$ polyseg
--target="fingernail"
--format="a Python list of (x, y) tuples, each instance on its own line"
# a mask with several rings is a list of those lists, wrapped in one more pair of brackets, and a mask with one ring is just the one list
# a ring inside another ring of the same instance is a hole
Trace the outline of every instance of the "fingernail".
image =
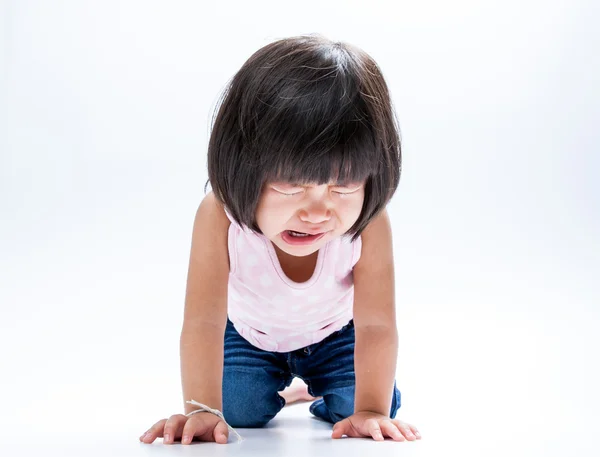
[(164, 437), (163, 441), (168, 441), (170, 440), (170, 436), (169, 434), (165, 434)]

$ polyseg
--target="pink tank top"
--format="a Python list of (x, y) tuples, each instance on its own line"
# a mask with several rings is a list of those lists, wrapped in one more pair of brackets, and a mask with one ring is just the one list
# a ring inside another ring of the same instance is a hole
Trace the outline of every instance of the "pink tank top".
[(272, 243), (267, 237), (252, 232), (249, 228), (238, 225), (226, 211), (231, 223), (228, 233), (228, 245), (230, 264), (228, 288), (228, 316), (239, 334), (256, 347), (273, 352), (290, 352), (318, 342), (345, 326), (353, 317), (354, 284), (352, 271), (360, 256), (362, 244), (360, 236), (354, 243), (348, 236), (341, 236), (327, 243), (319, 250), (314, 274), (307, 282), (297, 283), (288, 278), (283, 271)]

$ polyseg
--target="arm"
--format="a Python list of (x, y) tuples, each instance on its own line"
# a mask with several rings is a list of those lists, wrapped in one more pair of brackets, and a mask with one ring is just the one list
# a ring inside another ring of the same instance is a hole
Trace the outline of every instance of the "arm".
[(362, 235), (362, 249), (361, 256), (354, 268), (354, 319), (356, 340), (355, 345), (355, 373), (356, 377), (355, 412), (368, 411), (389, 416), (393, 391), (398, 351), (398, 339), (395, 309), (393, 249), (390, 222), (385, 209), (367, 226)]
[(193, 399), (212, 408), (222, 410), (222, 386), (224, 334), (227, 320), (227, 289), (229, 270), (229, 264), (227, 240), (228, 228), (230, 223), (222, 207), (211, 192), (203, 200), (198, 209), (194, 222), (185, 300), (184, 320), (180, 340), (180, 353), (182, 385), (185, 414), (198, 408), (184, 402)]

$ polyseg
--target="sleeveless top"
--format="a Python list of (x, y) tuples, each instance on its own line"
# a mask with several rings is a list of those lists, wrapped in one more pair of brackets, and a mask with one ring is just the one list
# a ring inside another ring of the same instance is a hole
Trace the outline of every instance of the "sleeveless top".
[(290, 352), (321, 341), (349, 323), (353, 316), (354, 288), (352, 269), (360, 257), (362, 242), (360, 236), (353, 243), (350, 236), (340, 236), (326, 243), (319, 251), (313, 276), (306, 282), (298, 283), (288, 278), (282, 269), (272, 242), (265, 236), (251, 231), (248, 227), (238, 225), (226, 210), (227, 216), (231, 222), (228, 233), (228, 246), (230, 265), (228, 288), (228, 316), (238, 333), (251, 344), (263, 350), (274, 352)]

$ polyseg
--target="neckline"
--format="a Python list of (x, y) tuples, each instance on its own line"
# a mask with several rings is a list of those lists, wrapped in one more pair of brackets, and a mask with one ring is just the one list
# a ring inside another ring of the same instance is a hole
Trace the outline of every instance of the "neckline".
[(273, 245), (269, 239), (263, 235), (261, 237), (266, 246), (274, 268), (281, 280), (290, 287), (296, 289), (306, 289), (312, 286), (319, 278), (321, 274), (323, 266), (325, 251), (328, 249), (329, 243), (328, 241), (322, 248), (317, 251), (317, 260), (313, 274), (307, 281), (299, 283), (292, 280), (286, 275), (282, 268)]

